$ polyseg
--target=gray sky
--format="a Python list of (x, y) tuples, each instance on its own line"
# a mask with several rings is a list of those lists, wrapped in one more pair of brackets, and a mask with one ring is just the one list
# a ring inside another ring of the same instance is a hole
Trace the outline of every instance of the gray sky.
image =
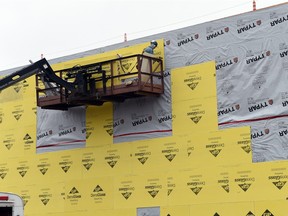
[[(47, 59), (51, 59), (100, 47), (117, 43), (124, 41), (124, 33), (127, 33), (127, 39), (130, 40), (158, 33), (180, 28), (245, 12), (252, 11), (252, 0), (180, 0), (77, 0), (0, 0), (0, 71), (28, 64), (30, 59), (34, 61), (39, 60), (42, 53)], [(258, 10), (259, 9), (286, 2), (285, 0), (256, 0)]]

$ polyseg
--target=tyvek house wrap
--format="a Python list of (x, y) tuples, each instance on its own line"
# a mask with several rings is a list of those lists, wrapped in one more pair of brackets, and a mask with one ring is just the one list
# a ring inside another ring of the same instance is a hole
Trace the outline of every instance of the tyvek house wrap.
[[(287, 35), (288, 25), (288, 4), (283, 4), (274, 7), (242, 14), (205, 23), (130, 41), (57, 59), (51, 61), (58, 62), (116, 49), (129, 45), (146, 42), (152, 39), (165, 38), (165, 59), (166, 65), (165, 94), (159, 98), (146, 98), (126, 101), (125, 108), (123, 104), (114, 104), (114, 123), (122, 119), (130, 124), (117, 125), (114, 129), (114, 143), (169, 135), (173, 129), (171, 125), (172, 118), (169, 74), (171, 69), (204, 62), (214, 60), (216, 65), (218, 112), (218, 120), (220, 128), (244, 125), (250, 125), (252, 129), (251, 133), (253, 152), (253, 162), (288, 159), (288, 152), (285, 146), (288, 141), (286, 133), (281, 131), (287, 131), (286, 121), (288, 98), (287, 80), (288, 76), (288, 39)], [(268, 131), (274, 135), (267, 141), (269, 150), (264, 151), (259, 138), (256, 143), (254, 131), (265, 126), (273, 118), (272, 128)], [(281, 135), (281, 142), (280, 146), (277, 139), (272, 137), (277, 137)], [(165, 124), (159, 122), (165, 119)]]

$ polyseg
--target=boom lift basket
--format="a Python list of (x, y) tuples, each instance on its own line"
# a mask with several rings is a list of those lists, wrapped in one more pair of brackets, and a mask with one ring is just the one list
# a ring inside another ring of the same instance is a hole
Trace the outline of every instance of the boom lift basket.
[(137, 54), (132, 56), (120, 57), (105, 61), (82, 66), (77, 65), (71, 68), (55, 71), (53, 76), (47, 76), (45, 69), (36, 74), (36, 86), (37, 106), (46, 109), (51, 109), (64, 110), (74, 106), (89, 105), (101, 105), (105, 102), (122, 102), (126, 99), (131, 98), (147, 96), (158, 96), (164, 92), (163, 67), (163, 60), (148, 54)]

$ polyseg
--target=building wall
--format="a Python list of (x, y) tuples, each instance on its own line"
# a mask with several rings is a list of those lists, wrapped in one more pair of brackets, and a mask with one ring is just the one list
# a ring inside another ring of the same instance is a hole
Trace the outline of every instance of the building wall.
[[(286, 215), (288, 210), (287, 197), (288, 162), (279, 156), (278, 161), (275, 155), (281, 155), (281, 148), (271, 148), (271, 142), (258, 142), (258, 147), (273, 155), (273, 159), (260, 163), (253, 162), (253, 142), (251, 142), (251, 125), (245, 125), (222, 129), (218, 128), (219, 118), (218, 114), (219, 94), (217, 63), (206, 49), (201, 51), (201, 43), (191, 47), (183, 46), (191, 43), (188, 39), (179, 38), (182, 32), (186, 33), (192, 31), (194, 27), (156, 35), (159, 39), (162, 35), (166, 42), (165, 55), (167, 77), (171, 80), (171, 110), (172, 136), (125, 141), (115, 144), (113, 140), (113, 104), (107, 103), (101, 107), (88, 107), (86, 111), (86, 147), (76, 149), (36, 154), (37, 133), (36, 129), (37, 113), (35, 101), (35, 81), (32, 77), (0, 93), (1, 106), (0, 111), (0, 186), (2, 190), (19, 194), (25, 202), (25, 216), (51, 215), (56, 216), (113, 215), (122, 216), (143, 215), (156, 216), (159, 210), (161, 216), (188, 215), (222, 216), (229, 215)], [(286, 16), (282, 12), (287, 5), (247, 15), (248, 18), (260, 15), (268, 23), (266, 15), (278, 14), (280, 18)], [(286, 34), (286, 28), (279, 26), (279, 35)], [(231, 19), (234, 20), (244, 20), (246, 14)], [(233, 22), (228, 17), (220, 22)], [(210, 52), (214, 45), (209, 38)], [(208, 26), (214, 23), (203, 24), (204, 28), (199, 33)], [(225, 98), (220, 94), (223, 103), (230, 95)], [(189, 59), (182, 59), (189, 52)], [(131, 43), (143, 42), (146, 38)], [(198, 53), (194, 50), (195, 46), (199, 47)], [(244, 37), (240, 40), (250, 40)], [(238, 77), (233, 77), (233, 82)], [(202, 26), (196, 26), (197, 30)], [(260, 69), (264, 65), (259, 64)]]

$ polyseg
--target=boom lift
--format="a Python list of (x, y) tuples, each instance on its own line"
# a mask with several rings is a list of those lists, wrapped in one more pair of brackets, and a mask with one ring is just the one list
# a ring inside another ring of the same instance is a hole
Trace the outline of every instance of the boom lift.
[[(162, 59), (153, 56), (148, 54), (137, 54), (124, 57), (119, 56), (116, 58), (83, 66), (77, 65), (71, 68), (67, 68), (62, 70), (54, 71), (46, 59), (44, 58), (5, 77), (0, 80), (0, 91), (31, 76), (36, 75), (36, 88), (37, 106), (45, 109), (66, 110), (70, 107), (86, 105), (101, 105), (105, 102), (110, 101), (122, 102), (126, 99), (148, 95), (154, 96), (158, 96), (164, 92), (163, 67)], [(123, 67), (123, 62), (131, 61), (133, 65), (127, 73)]]

